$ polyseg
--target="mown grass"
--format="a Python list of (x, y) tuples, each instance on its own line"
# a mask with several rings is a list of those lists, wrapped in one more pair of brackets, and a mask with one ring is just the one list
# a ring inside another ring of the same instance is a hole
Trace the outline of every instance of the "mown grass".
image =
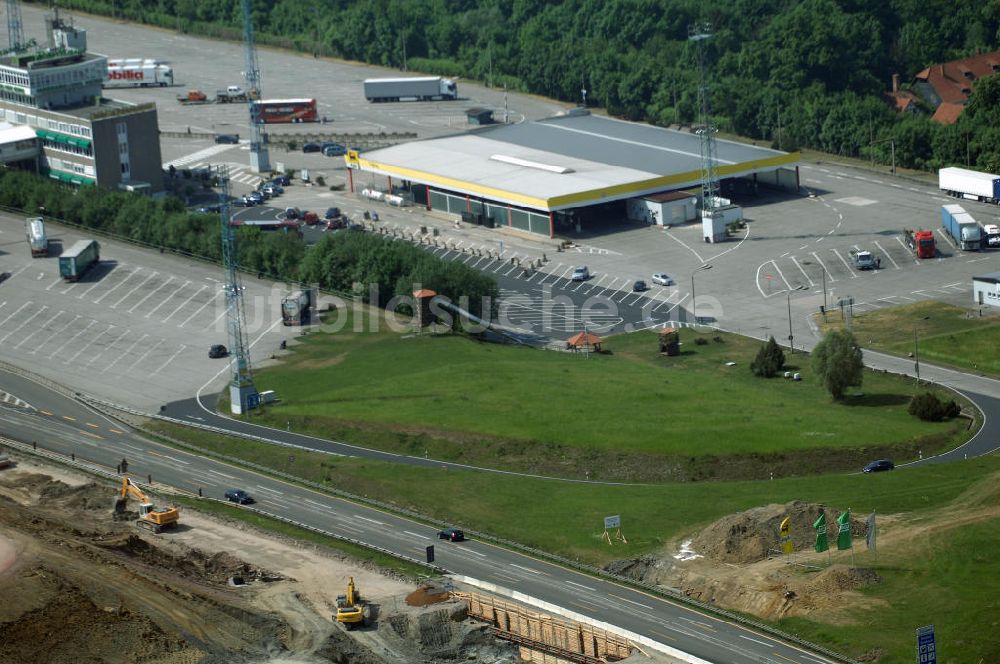
[[(805, 354), (789, 355), (788, 364), (805, 375), (802, 381), (754, 378), (748, 367), (761, 343), (731, 334), (710, 335), (708, 345), (696, 345), (697, 332), (683, 330), (681, 357), (660, 356), (655, 333), (639, 333), (607, 339), (608, 354), (574, 355), (483, 343), (458, 335), (402, 335), (387, 331), (359, 334), (309, 334), (279, 364), (256, 373), (259, 388), (275, 390), (282, 400), (253, 415), (257, 420), (283, 429), (290, 423), (294, 430), (406, 454), (427, 455), (446, 460), (576, 477), (687, 479), (727, 476), (722, 468), (683, 469), (693, 459), (775, 456), (867, 448), (873, 453), (905, 458), (962, 441), (965, 422), (924, 423), (907, 414), (906, 407), (915, 387), (898, 377), (868, 372), (861, 393), (836, 404), (812, 377)], [(655, 466), (676, 465), (678, 476)], [(885, 452), (899, 445), (899, 455)], [(792, 464), (807, 469), (811, 463)]]
[[(305, 479), (423, 513), (433, 520), (444, 521), (599, 566), (616, 559), (667, 553), (666, 544), (689, 536), (724, 515), (765, 504), (804, 500), (840, 508), (851, 507), (856, 516), (870, 512), (932, 516), (940, 506), (968, 500), (968, 507), (997, 505), (998, 493), (990, 489), (1000, 478), (1000, 457), (994, 456), (947, 464), (930, 465), (871, 476), (859, 474), (777, 479), (760, 482), (670, 483), (652, 486), (615, 486), (534, 479), (476, 471), (430, 469), (296, 451), (292, 462), (286, 449), (160, 423), (155, 428), (168, 435), (211, 450), (266, 465)], [(849, 615), (857, 625), (828, 624), (821, 615), (812, 620), (790, 619), (775, 623), (778, 627), (857, 658), (878, 647), (886, 652), (879, 663), (912, 661), (914, 627), (934, 622), (941, 642), (948, 636), (946, 653), (954, 662), (996, 661), (995, 619), (1000, 589), (1000, 558), (996, 557), (1000, 525), (995, 521), (956, 525), (955, 529), (891, 550), (882, 545), (878, 564), (858, 541), (857, 565), (875, 569), (884, 581), (863, 591), (886, 600), (891, 608), (873, 612), (858, 610)], [(609, 547), (602, 537), (602, 518), (620, 513), (628, 543)], [(816, 556), (816, 564), (825, 564), (825, 556)]]
[[(915, 350), (920, 361), (948, 366), (996, 377), (1000, 377), (1000, 317), (992, 313), (992, 308), (983, 307), (987, 315), (979, 317), (979, 308), (964, 308), (941, 302), (929, 301), (877, 310), (854, 316), (852, 324), (854, 334), (860, 343), (866, 347), (901, 356), (911, 357)], [(815, 318), (821, 329), (842, 328), (844, 324), (838, 312), (830, 312), (825, 322), (820, 315)]]

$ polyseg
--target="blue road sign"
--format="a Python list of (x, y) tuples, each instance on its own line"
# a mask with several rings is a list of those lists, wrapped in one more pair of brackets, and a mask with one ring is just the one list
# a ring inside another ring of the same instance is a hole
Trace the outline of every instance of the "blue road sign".
[(918, 664), (937, 664), (935, 635), (933, 624), (916, 629), (917, 643), (917, 660)]
[(259, 402), (260, 400), (259, 393), (254, 392), (247, 395), (247, 409), (255, 409), (259, 407)]

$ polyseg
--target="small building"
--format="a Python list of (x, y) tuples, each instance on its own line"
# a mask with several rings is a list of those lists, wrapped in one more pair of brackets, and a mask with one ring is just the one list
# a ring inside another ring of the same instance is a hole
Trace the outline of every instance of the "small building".
[(493, 117), (493, 110), (479, 107), (475, 107), (466, 110), (467, 122), (472, 125), (486, 125), (493, 124), (495, 121)]
[(953, 124), (963, 110), (978, 79), (1000, 73), (1000, 50), (933, 65), (916, 74), (914, 86), (930, 107), (936, 110), (931, 120), (944, 124)]
[(988, 273), (984, 275), (973, 277), (973, 291), (974, 301), (977, 306), (990, 305), (988, 306), (1000, 307), (1000, 271)]
[(601, 352), (602, 337), (586, 332), (581, 332), (569, 338), (566, 343), (568, 349), (577, 351), (584, 350), (591, 350), (594, 352)]
[(627, 200), (627, 215), (630, 220), (665, 226), (670, 226), (682, 224), (695, 220), (698, 216), (698, 194), (685, 191), (670, 191)]

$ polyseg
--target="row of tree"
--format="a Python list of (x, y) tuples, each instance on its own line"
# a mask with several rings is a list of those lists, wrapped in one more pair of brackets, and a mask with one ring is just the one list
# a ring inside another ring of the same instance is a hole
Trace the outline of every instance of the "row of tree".
[[(462, 264), (440, 259), (417, 247), (401, 241), (396, 242), (366, 233), (345, 232), (327, 235), (313, 247), (308, 247), (297, 234), (265, 231), (255, 228), (240, 228), (238, 239), (238, 263), (243, 270), (280, 281), (316, 284), (327, 290), (344, 293), (366, 291), (369, 286), (378, 286), (379, 304), (384, 306), (393, 296), (410, 294), (415, 285), (432, 289), (456, 302), (468, 302), (469, 311), (489, 318), (497, 295), (495, 280)], [(0, 207), (25, 211), (26, 215), (42, 214), (114, 237), (215, 262), (221, 261), (221, 224), (219, 215), (190, 213), (175, 197), (156, 200), (130, 193), (108, 192), (95, 187), (74, 189), (27, 172), (0, 170)]]
[[(695, 122), (699, 115), (699, 70), (696, 45), (689, 39), (692, 26), (708, 21), (713, 37), (703, 43), (711, 76), (710, 102), (720, 129), (771, 143), (782, 149), (811, 148), (841, 155), (869, 157), (888, 164), (893, 145), (897, 165), (928, 169), (961, 164), (1000, 173), (1000, 106), (996, 103), (1000, 83), (977, 82), (969, 109), (955, 126), (931, 123), (928, 116), (901, 117), (884, 100), (894, 73), (907, 81), (928, 65), (1000, 48), (1000, 0), (888, 0), (880, 3), (855, 0), (739, 0), (711, 4), (694, 0), (253, 0), (254, 25), (260, 42), (389, 66), (469, 78), (569, 101), (582, 101), (606, 107), (611, 114), (663, 124)], [(241, 4), (229, 0), (62, 0), (62, 6), (213, 36), (240, 38)]]

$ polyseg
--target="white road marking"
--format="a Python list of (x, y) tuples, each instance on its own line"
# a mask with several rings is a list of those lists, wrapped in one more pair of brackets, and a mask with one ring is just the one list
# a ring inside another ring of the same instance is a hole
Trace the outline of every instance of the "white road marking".
[[(132, 313), (133, 311), (156, 293), (162, 288), (170, 284), (175, 278), (174, 276), (170, 276), (166, 282), (160, 286), (151, 291), (144, 297), (138, 302), (129, 309), (128, 308), (128, 313)], [(163, 304), (167, 300), (165, 299), (160, 302), (157, 308)]]
[(103, 350), (99, 353), (94, 355), (86, 364), (87, 367), (91, 366), (97, 359), (101, 357), (105, 351), (110, 349), (130, 332), (129, 328), (123, 331), (121, 335), (112, 342)]
[(152, 376), (157, 374), (171, 362), (182, 352), (188, 348), (186, 345), (182, 344), (180, 348), (172, 355), (161, 365), (154, 371), (149, 375)]
[(231, 480), (235, 480), (236, 478), (230, 475), (213, 470), (209, 469), (206, 469), (205, 472), (215, 475), (219, 476), (224, 477)]
[(153, 273), (149, 275), (146, 279), (132, 289), (113, 304), (112, 304), (110, 308), (114, 309), (137, 290), (142, 287), (157, 275), (159, 273), (154, 271)]
[(18, 313), (25, 308), (29, 306), (34, 303), (32, 301), (28, 301), (23, 304), (16, 310), (5, 318), (0, 324), (0, 329), (14, 316)]
[(48, 356), (48, 359), (52, 359), (56, 354), (73, 341), (79, 336), (87, 331), (93, 325), (98, 321), (92, 319), (84, 328), (79, 331), (68, 340), (58, 347), (53, 353)]
[(161, 338), (156, 344), (150, 347), (130, 365), (129, 364), (128, 370), (131, 371), (154, 350), (158, 348), (165, 341)]
[[(180, 304), (174, 311), (160, 322), (165, 323), (186, 305), (203, 290), (209, 287), (202, 285), (192, 296)], [(202, 309), (199, 309), (180, 325), (182, 326), (199, 311)], [(211, 298), (202, 308), (212, 301)], [(152, 312), (149, 313), (146, 317), (150, 316)]]
[(102, 369), (102, 373), (107, 371), (125, 357), (131, 356), (132, 350), (143, 340), (149, 336), (147, 334), (143, 334), (140, 338), (133, 342), (131, 346), (124, 352), (119, 354), (112, 363), (108, 365)]
[(385, 523), (372, 519), (358, 515), (354, 517), (357, 519), (366, 521), (377, 525), (383, 526), (387, 525)]
[(849, 272), (852, 278), (857, 278), (857, 275), (851, 266), (836, 249), (830, 249), (842, 262)]
[(255, 485), (259, 490), (268, 492), (275, 495), (282, 496), (283, 492), (268, 488), (260, 485)]
[(878, 241), (873, 242), (877, 248), (892, 262), (896, 269), (900, 269), (900, 267), (888, 252), (886, 252), (884, 248), (880, 245)]
[(35, 318), (40, 315), (48, 308), (47, 305), (44, 305), (19, 325), (5, 335), (0, 339), (0, 344), (4, 341), (10, 336), (32, 321)]
[(17, 349), (26, 342), (33, 336), (39, 332), (45, 329), (60, 316), (64, 313), (67, 313), (64, 311), (58, 311), (54, 316), (37, 328), (30, 334), (25, 337), (13, 347)]
[(99, 339), (117, 326), (109, 324), (106, 330), (95, 336), (85, 345), (78, 349), (78, 351), (65, 361), (64, 359), (64, 364), (68, 364), (72, 362), (82, 353), (92, 345)]
[(430, 537), (412, 532), (413, 531), (408, 531), (404, 530), (403, 533), (406, 534), (422, 539), (428, 540), (432, 539)]
[(94, 304), (98, 304), (105, 298), (124, 284), (133, 276), (138, 273), (140, 268), (136, 268), (138, 269), (134, 272), (126, 274), (120, 282), (113, 287), (107, 291), (97, 299), (93, 301)]
[(654, 607), (635, 601), (616, 595), (612, 594), (612, 596), (622, 601), (627, 602), (634, 605), (642, 607), (647, 609), (654, 610)]
[(542, 575), (543, 573), (539, 571), (512, 563), (511, 562), (510, 566), (521, 570), (527, 572), (537, 575)]
[(583, 589), (593, 592), (597, 592), (596, 589), (588, 586), (571, 581), (568, 580), (564, 583)]

